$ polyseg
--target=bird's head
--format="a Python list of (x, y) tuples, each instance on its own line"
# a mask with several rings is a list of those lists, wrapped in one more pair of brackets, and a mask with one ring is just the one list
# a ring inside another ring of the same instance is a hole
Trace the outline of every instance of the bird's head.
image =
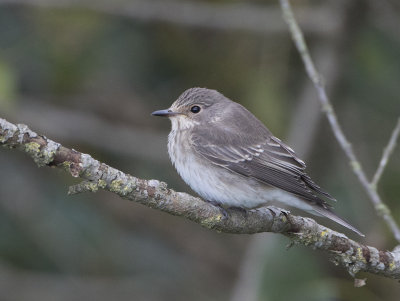
[(217, 91), (204, 88), (191, 88), (182, 93), (177, 100), (173, 103), (169, 109), (156, 111), (151, 114), (154, 116), (158, 116), (169, 117), (173, 126), (177, 124), (181, 129), (186, 128), (190, 128), (200, 124), (209, 124), (217, 121), (221, 119), (225, 110), (232, 102)]

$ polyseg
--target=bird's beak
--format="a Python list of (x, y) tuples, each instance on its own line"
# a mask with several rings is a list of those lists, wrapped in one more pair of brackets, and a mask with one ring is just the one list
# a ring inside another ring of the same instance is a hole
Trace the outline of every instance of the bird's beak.
[(173, 112), (173, 111), (169, 109), (164, 109), (166, 110), (160, 110), (152, 112), (151, 115), (156, 116), (168, 117), (180, 114), (181, 113), (175, 112)]

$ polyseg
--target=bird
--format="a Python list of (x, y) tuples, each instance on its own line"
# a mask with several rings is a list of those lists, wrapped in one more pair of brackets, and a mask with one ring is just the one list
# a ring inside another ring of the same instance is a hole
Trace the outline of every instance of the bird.
[(183, 180), (199, 195), (205, 200), (223, 208), (241, 208), (245, 210), (272, 204), (277, 202), (309, 212), (315, 215), (328, 218), (360, 235), (364, 236), (359, 230), (337, 215), (327, 200), (336, 201), (332, 196), (317, 185), (305, 172), (306, 164), (295, 154), (294, 150), (272, 134), (270, 130), (256, 117), (242, 105), (229, 99), (216, 90), (196, 87), (185, 90), (168, 109), (153, 111), (152, 116), (169, 117), (172, 125), (168, 138), (168, 152), (172, 163)]

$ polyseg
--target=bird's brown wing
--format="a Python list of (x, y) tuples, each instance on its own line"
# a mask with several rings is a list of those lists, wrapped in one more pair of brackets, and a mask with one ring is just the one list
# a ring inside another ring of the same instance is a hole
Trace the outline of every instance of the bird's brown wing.
[(192, 132), (192, 138), (191, 145), (197, 153), (214, 164), (225, 168), (231, 171), (247, 177), (251, 177), (259, 181), (276, 187), (292, 193), (321, 206), (328, 209), (330, 205), (323, 200), (321, 196), (334, 200), (334, 198), (317, 186), (304, 171), (306, 166), (304, 162), (296, 156), (293, 150), (282, 142), (277, 138), (271, 135), (266, 128), (263, 134), (251, 137), (241, 132), (230, 131), (226, 129), (214, 128), (212, 134), (203, 129), (199, 128)]

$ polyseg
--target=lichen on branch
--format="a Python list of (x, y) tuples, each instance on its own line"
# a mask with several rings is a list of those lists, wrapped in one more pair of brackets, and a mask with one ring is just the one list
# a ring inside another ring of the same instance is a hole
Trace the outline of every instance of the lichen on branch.
[(227, 210), (228, 216), (224, 215), (220, 208), (191, 195), (169, 189), (166, 183), (156, 180), (148, 180), (140, 179), (102, 163), (88, 155), (66, 147), (32, 131), (25, 125), (15, 125), (5, 120), (0, 118), (0, 144), (6, 147), (20, 150), (28, 154), (39, 167), (44, 166), (59, 168), (67, 172), (72, 176), (82, 178), (82, 182), (69, 188), (69, 193), (96, 192), (100, 188), (116, 194), (123, 198), (137, 202), (149, 207), (188, 219), (199, 224), (204, 227), (221, 232), (239, 234), (250, 234), (264, 232), (280, 233), (290, 238), (293, 244), (301, 244), (327, 253), (332, 261), (345, 267), (352, 276), (361, 271), (381, 275), (389, 278), (400, 279), (400, 249), (392, 252), (379, 250), (352, 240), (342, 234), (316, 223), (313, 219), (296, 216), (285, 210), (274, 207), (266, 207), (249, 210)]

